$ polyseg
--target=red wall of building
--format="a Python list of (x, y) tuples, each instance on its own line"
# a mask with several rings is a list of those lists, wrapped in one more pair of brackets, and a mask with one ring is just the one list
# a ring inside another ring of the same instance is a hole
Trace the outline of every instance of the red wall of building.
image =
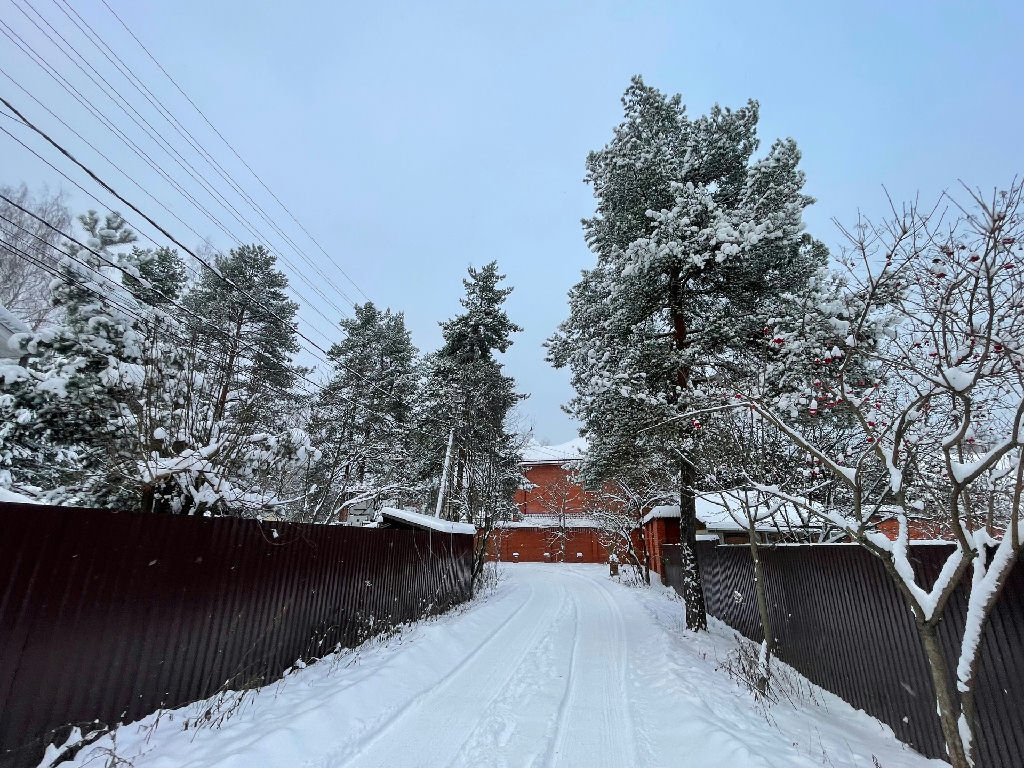
[[(587, 508), (598, 500), (598, 494), (585, 490), (577, 476), (578, 462), (545, 462), (523, 465), (522, 469), (529, 488), (517, 489), (514, 500), (526, 522), (533, 516), (551, 517), (560, 514), (586, 516)], [(557, 528), (538, 524), (537, 527), (519, 527), (493, 530), (488, 546), (488, 558), (509, 562), (559, 562), (563, 560), (561, 542), (556, 539)], [(601, 534), (594, 528), (569, 528), (564, 549), (564, 562), (603, 563), (608, 562), (609, 550), (601, 541)], [(641, 553), (640, 532), (636, 531), (634, 539), (634, 550)], [(610, 484), (606, 490), (614, 490)]]
[(648, 522), (643, 528), (643, 534), (651, 562), (651, 568), (664, 576), (664, 572), (661, 562), (661, 544), (677, 544), (680, 540), (680, 523), (678, 519), (672, 518), (657, 518)]
[[(553, 538), (554, 528), (517, 528), (492, 530), (488, 548), (489, 559), (499, 559), (506, 562), (562, 562), (562, 543)], [(608, 549), (602, 545), (597, 530), (586, 528), (568, 530), (564, 549), (566, 562), (599, 563), (608, 562)]]
[(518, 489), (515, 494), (514, 502), (524, 515), (535, 514), (557, 514), (560, 510), (570, 514), (582, 513), (589, 495), (584, 490), (576, 477), (575, 468), (572, 464), (546, 463), (524, 465), (523, 472), (525, 478), (532, 487), (527, 489)]

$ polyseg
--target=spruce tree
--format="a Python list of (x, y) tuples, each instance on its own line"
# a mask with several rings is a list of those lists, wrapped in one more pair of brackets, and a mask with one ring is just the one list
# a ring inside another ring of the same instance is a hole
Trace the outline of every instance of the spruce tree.
[(476, 574), (482, 569), (487, 538), (495, 522), (509, 512), (517, 480), (518, 445), (516, 436), (508, 429), (507, 420), (512, 409), (523, 396), (516, 393), (514, 378), (505, 375), (496, 354), (506, 352), (520, 328), (508, 318), (503, 305), (513, 288), (499, 285), (504, 278), (494, 261), (479, 269), (469, 267), (469, 278), (463, 280), (465, 295), (460, 301), (465, 311), (441, 323), (445, 342), (442, 348), (426, 360), (426, 373), (417, 418), (417, 434), (425, 461), (419, 466), (420, 478), (433, 483), (443, 498), (439, 505), (436, 494), (431, 497), (431, 508), (450, 518), (467, 520), (476, 524), (481, 533), (477, 543)]

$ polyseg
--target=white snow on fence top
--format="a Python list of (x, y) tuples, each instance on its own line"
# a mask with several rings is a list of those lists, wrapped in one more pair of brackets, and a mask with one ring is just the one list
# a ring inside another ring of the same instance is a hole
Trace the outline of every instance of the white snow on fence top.
[(36, 500), (16, 492), (4, 488), (0, 488), (0, 502), (13, 503), (38, 503)]
[[(720, 494), (708, 493), (696, 496), (696, 517), (710, 531), (738, 532), (747, 530), (745, 515), (739, 499), (727, 493), (728, 507), (724, 505)], [(785, 507), (776, 511), (772, 517), (757, 521), (755, 525), (756, 531), (774, 531), (778, 529), (819, 527), (813, 524), (808, 524), (795, 510)], [(645, 525), (652, 520), (662, 518), (678, 518), (680, 514), (678, 505), (661, 505), (655, 507), (643, 517), (641, 525)], [(767, 509), (757, 508), (757, 515), (767, 515)]]
[(530, 464), (537, 463), (555, 463), (581, 460), (585, 456), (588, 446), (585, 438), (577, 438), (568, 442), (557, 445), (542, 445), (536, 442), (532, 441), (525, 446), (521, 453), (521, 462)]
[(403, 522), (413, 526), (450, 534), (464, 534), (475, 535), (476, 531), (475, 526), (465, 523), (460, 523), (444, 520), (431, 515), (385, 507), (381, 509), (381, 514), (384, 518)]

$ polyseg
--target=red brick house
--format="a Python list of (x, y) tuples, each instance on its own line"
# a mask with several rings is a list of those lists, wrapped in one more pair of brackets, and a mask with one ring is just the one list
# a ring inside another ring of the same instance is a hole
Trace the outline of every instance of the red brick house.
[[(607, 544), (609, 539), (592, 516), (600, 492), (586, 488), (579, 475), (586, 447), (586, 440), (578, 439), (559, 446), (530, 445), (524, 450), (521, 463), (523, 481), (513, 497), (518, 510), (517, 519), (498, 524), (491, 533), (488, 551), (490, 558), (510, 562), (568, 562), (607, 563), (610, 552)], [(677, 505), (663, 505), (648, 510), (637, 527), (633, 544), (636, 553), (646, 549), (652, 571), (662, 574), (661, 545), (680, 543), (679, 509)], [(740, 516), (733, 513), (718, 494), (702, 494), (697, 497), (698, 537), (711, 538), (726, 544), (746, 544), (748, 534)], [(756, 528), (763, 541), (806, 541), (814, 537), (820, 528), (793, 513), (781, 515), (781, 522), (759, 522)], [(940, 530), (926, 525), (912, 525), (911, 538), (945, 539)], [(895, 519), (879, 523), (879, 530), (891, 538), (895, 536)]]
[(596, 522), (586, 515), (597, 495), (585, 488), (578, 474), (586, 447), (585, 440), (578, 439), (558, 446), (529, 445), (524, 451), (521, 463), (523, 481), (514, 498), (519, 514), (517, 520), (499, 524), (491, 534), (490, 558), (514, 562), (607, 562), (609, 553)]

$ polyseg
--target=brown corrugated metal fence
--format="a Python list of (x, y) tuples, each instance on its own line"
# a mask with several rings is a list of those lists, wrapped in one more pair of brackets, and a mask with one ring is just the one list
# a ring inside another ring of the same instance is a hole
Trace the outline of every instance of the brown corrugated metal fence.
[[(768, 604), (777, 644), (776, 655), (814, 682), (891, 726), (896, 736), (927, 756), (944, 758), (945, 754), (928, 667), (910, 611), (878, 560), (858, 545), (788, 545), (762, 548)], [(996, 768), (1024, 767), (1024, 564), (1018, 562), (1005, 587), (984, 632), (976, 698), (980, 726), (978, 764)], [(700, 541), (698, 550), (708, 612), (758, 643), (762, 636), (756, 603), (750, 550), (746, 545), (724, 546)], [(966, 593), (963, 589), (951, 599), (939, 629), (952, 670), (964, 624)], [(931, 584), (950, 550), (948, 545), (913, 545), (912, 560), (920, 583)], [(679, 545), (662, 545), (668, 560), (666, 582), (679, 587)]]
[(210, 519), (0, 503), (0, 766), (35, 765), (44, 742), (66, 734), (69, 726), (130, 722), (162, 707), (174, 707), (210, 696), (225, 688), (253, 687), (275, 679), (298, 659), (319, 658), (339, 645), (349, 647), (390, 626), (446, 609), (470, 597), (473, 537), (407, 530), (354, 528), (223, 518)]

